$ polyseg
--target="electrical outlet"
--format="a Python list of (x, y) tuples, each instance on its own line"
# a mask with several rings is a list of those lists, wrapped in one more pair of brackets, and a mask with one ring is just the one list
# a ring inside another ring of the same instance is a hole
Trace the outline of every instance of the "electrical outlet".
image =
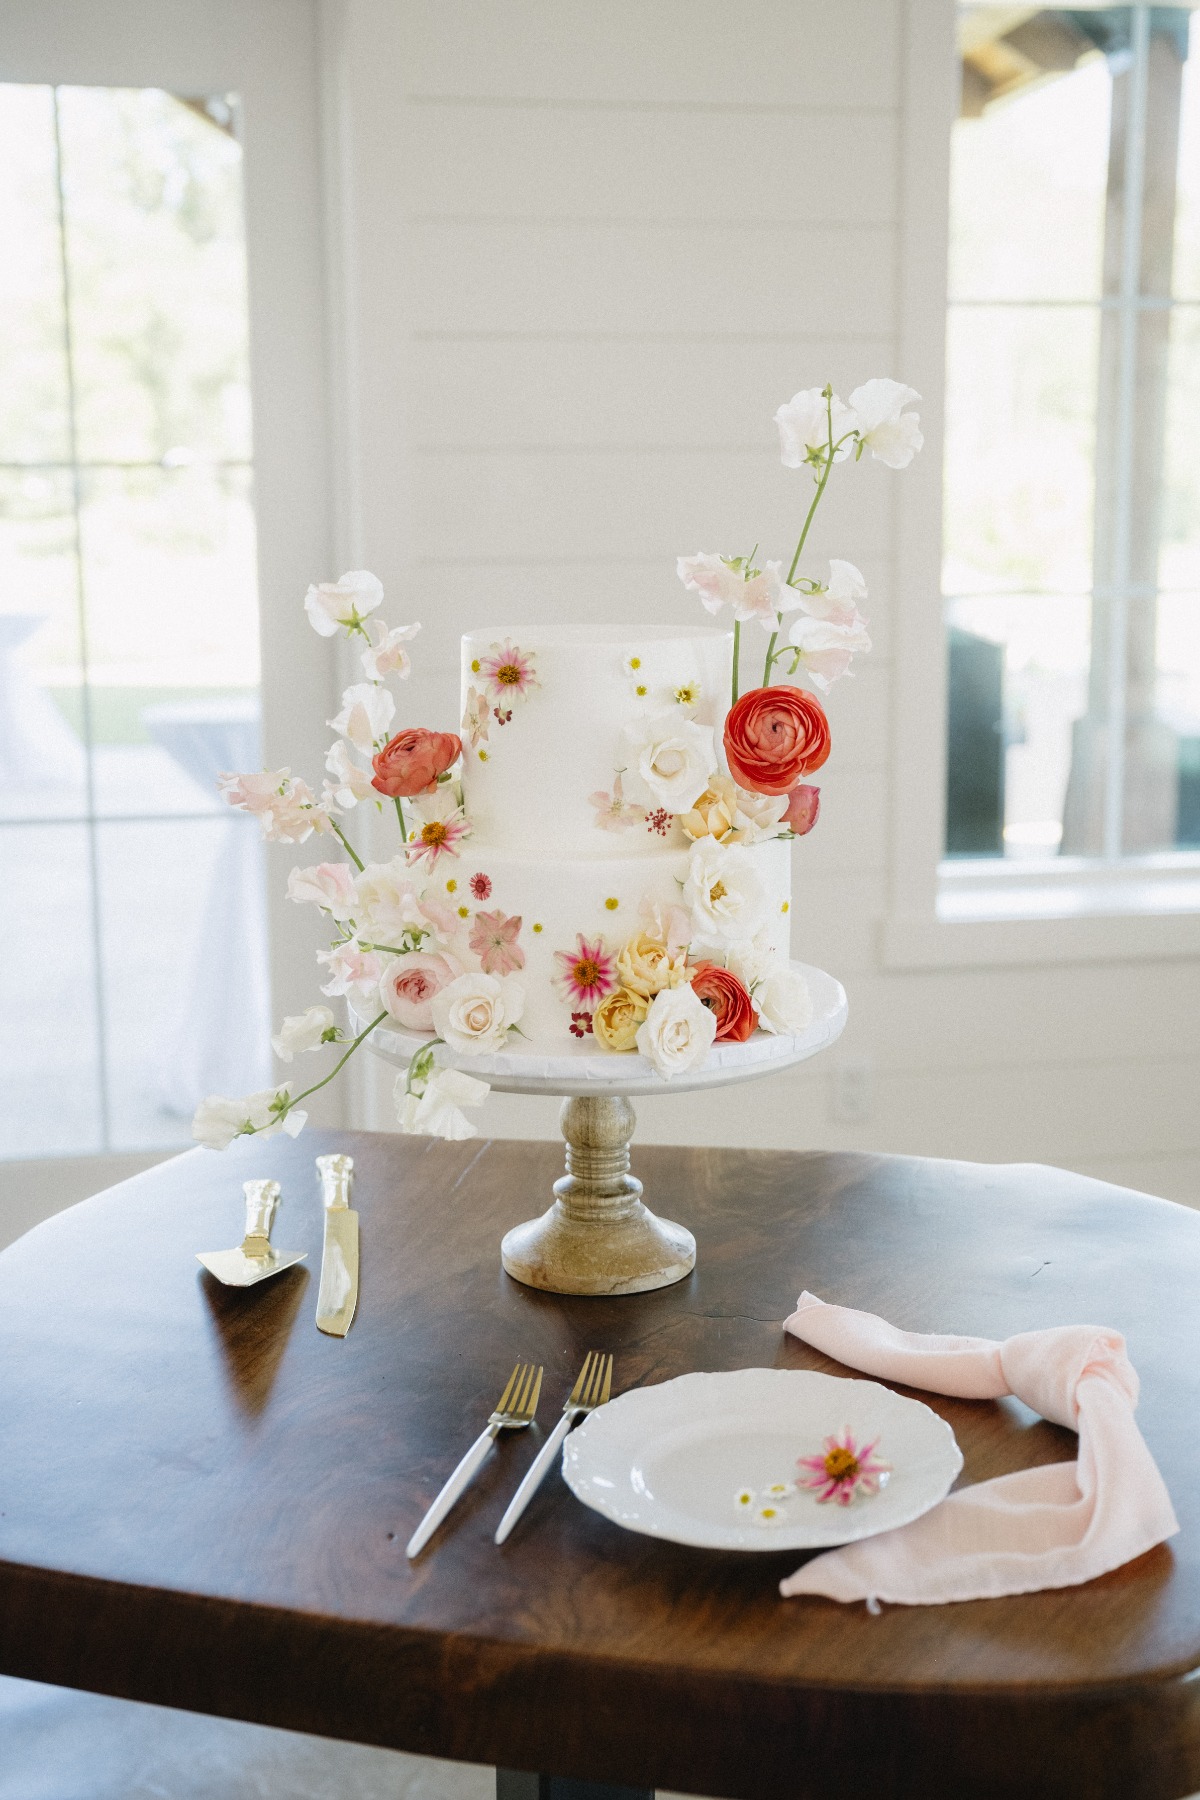
[(871, 1118), (873, 1095), (873, 1074), (870, 1062), (864, 1058), (848, 1058), (835, 1065), (832, 1075), (831, 1113), (834, 1123), (846, 1125), (859, 1125), (867, 1123)]

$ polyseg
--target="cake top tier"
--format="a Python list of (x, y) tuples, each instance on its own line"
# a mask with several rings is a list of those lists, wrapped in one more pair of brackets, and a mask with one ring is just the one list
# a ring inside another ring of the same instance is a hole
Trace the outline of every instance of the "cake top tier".
[(721, 735), (731, 682), (732, 637), (718, 629), (563, 626), (475, 630), (462, 638), (463, 800), (477, 840), (543, 854), (547, 861), (658, 852), (681, 841), (671, 819), (692, 806), (721, 760)]

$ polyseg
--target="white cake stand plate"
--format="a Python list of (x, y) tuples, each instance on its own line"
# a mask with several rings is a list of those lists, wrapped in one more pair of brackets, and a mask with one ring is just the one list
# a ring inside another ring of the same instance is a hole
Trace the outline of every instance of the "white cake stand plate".
[[(642, 1202), (643, 1186), (629, 1171), (629, 1148), (636, 1122), (631, 1098), (713, 1088), (785, 1070), (825, 1050), (840, 1036), (847, 1018), (847, 1000), (841, 984), (825, 972), (800, 963), (793, 965), (806, 977), (813, 999), (813, 1017), (805, 1031), (790, 1035), (756, 1034), (745, 1043), (714, 1045), (702, 1067), (667, 1081), (638, 1053), (615, 1054), (598, 1051), (585, 1040), (549, 1055), (520, 1044), (494, 1055), (460, 1056), (439, 1044), (436, 1060), (486, 1081), (499, 1092), (565, 1095), (559, 1123), (566, 1142), (566, 1174), (554, 1184), (554, 1203), (546, 1212), (508, 1231), (501, 1245), (502, 1264), (509, 1274), (526, 1285), (565, 1294), (612, 1295), (649, 1291), (683, 1279), (695, 1265), (696, 1241), (686, 1228), (658, 1217)], [(376, 1055), (405, 1068), (427, 1038), (379, 1026), (366, 1043)]]

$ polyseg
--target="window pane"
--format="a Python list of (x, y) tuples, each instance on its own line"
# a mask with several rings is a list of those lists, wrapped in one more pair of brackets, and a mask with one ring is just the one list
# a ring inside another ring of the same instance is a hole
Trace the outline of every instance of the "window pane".
[(950, 293), (953, 299), (1082, 300), (1098, 296), (1100, 287), (1111, 84), (1105, 60), (1095, 48), (1096, 26), (1078, 14), (1040, 13), (990, 6), (963, 10), (959, 26), (964, 55), (963, 115), (954, 128), (951, 171)]
[(1089, 601), (1084, 597), (1017, 597), (958, 600), (947, 607), (950, 648), (950, 710), (947, 848), (949, 854), (1044, 857), (1058, 853), (1063, 832), (1063, 809), (1071, 760), (1073, 727), (1086, 705), (1089, 658)]
[(53, 125), (53, 94), (49, 87), (0, 84), (0, 240), (6, 248), (0, 259), (0, 463), (63, 460), (68, 454), (67, 380)]
[(157, 460), (184, 452), (207, 457), (246, 459), (251, 454), (240, 148), (233, 136), (204, 113), (203, 107), (154, 89), (63, 88), (59, 90), (80, 456), (85, 460)]
[(1176, 771), (1175, 811), (1173, 841), (1180, 848), (1200, 848), (1200, 589), (1194, 592), (1159, 596), (1157, 615), (1158, 714), (1173, 733)]
[(82, 726), (81, 677), (72, 485), (66, 470), (0, 471), (0, 818), (81, 816), (86, 809), (86, 751)]
[(1200, 590), (1200, 458), (1196, 445), (1197, 421), (1200, 417), (1200, 307), (1176, 308), (1171, 318), (1169, 359), (1167, 368), (1164, 472), (1161, 521), (1161, 540), (1158, 577), (1161, 587), (1170, 590)]
[(1182, 76), (1179, 147), (1177, 170), (1178, 187), (1174, 255), (1174, 294), (1194, 300), (1200, 299), (1200, 14), (1193, 12), (1188, 37), (1188, 52)]
[(11, 1027), (0, 1036), (0, 1156), (87, 1153), (103, 1147), (91, 922), (91, 895), (87, 828), (67, 825), (0, 826), (0, 940), (5, 948), (0, 960), (0, 1006)]
[(130, 1149), (190, 1142), (190, 1114), (208, 1093), (243, 1094), (264, 1086), (270, 1079), (269, 1008), (266, 985), (264, 852), (255, 821), (225, 812), (205, 822), (104, 824), (98, 827), (98, 855), (103, 906), (107, 1035), (113, 1139)]
[(944, 590), (948, 595), (1013, 591), (1066, 592), (1085, 590), (1091, 583), (1098, 311), (1091, 308), (1026, 308), (952, 307), (949, 318), (946, 409)]

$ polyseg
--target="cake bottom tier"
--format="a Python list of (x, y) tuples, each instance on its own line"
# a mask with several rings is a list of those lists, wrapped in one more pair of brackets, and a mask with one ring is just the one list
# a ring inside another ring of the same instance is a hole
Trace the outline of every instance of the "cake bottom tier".
[[(521, 1028), (530, 1042), (550, 1046), (571, 1041), (572, 1013), (590, 1009), (590, 1001), (564, 993), (554, 978), (560, 973), (559, 952), (579, 954), (581, 940), (614, 958), (623, 945), (645, 928), (643, 905), (666, 907), (681, 904), (691, 858), (688, 848), (659, 855), (566, 861), (536, 858), (471, 840), (453, 867), (444, 859), (439, 872), (447, 900), (468, 915), (463, 924), (474, 936), (480, 915), (500, 915), (524, 961), (517, 973), (527, 995)], [(776, 840), (745, 848), (765, 896), (762, 928), (777, 953), (786, 958), (790, 951), (790, 840)], [(512, 920), (520, 919), (519, 929), (512, 934)]]

